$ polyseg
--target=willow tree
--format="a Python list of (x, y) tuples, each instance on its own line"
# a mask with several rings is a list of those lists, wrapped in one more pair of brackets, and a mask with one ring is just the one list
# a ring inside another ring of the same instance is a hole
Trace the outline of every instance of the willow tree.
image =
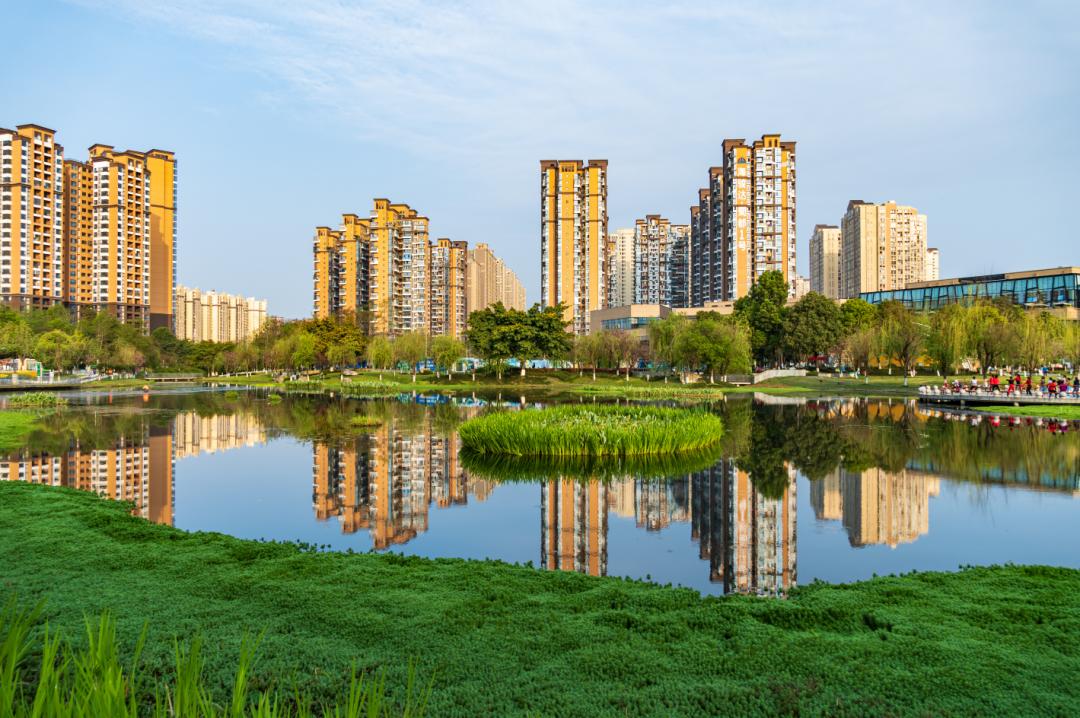
[(899, 361), (904, 369), (904, 386), (908, 385), (909, 376), (919, 356), (923, 353), (926, 343), (926, 325), (920, 322), (914, 313), (898, 301), (889, 301), (882, 304), (881, 345), (886, 355)]
[(967, 308), (960, 304), (950, 304), (937, 311), (930, 317), (927, 341), (927, 352), (933, 359), (936, 366), (943, 375), (955, 373), (964, 358), (967, 344)]

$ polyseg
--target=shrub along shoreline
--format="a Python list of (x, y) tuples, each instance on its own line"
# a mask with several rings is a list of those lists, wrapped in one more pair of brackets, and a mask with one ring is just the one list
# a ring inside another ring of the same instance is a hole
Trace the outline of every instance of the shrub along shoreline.
[(293, 545), (255, 542), (155, 525), (128, 515), (126, 507), (80, 492), (12, 482), (0, 486), (0, 589), (30, 603), (46, 597), (49, 626), (76, 642), (85, 634), (84, 618), (108, 609), (116, 619), (120, 646), (133, 647), (145, 623), (148, 633), (140, 675), (153, 682), (171, 674), (174, 636), (182, 641), (203, 634), (208, 689), (227, 702), (243, 636), (265, 633), (249, 678), (254, 692), (271, 685), (294, 685), (315, 700), (342, 700), (354, 665), (362, 672), (385, 668), (390, 698), (404, 695), (410, 658), (421, 676), (436, 676), (428, 708), (431, 715), (656, 715), (837, 713), (862, 714), (1075, 714), (1080, 712), (1080, 685), (1061, 677), (1080, 674), (1080, 571), (1046, 567), (973, 568), (952, 574), (924, 573), (837, 586), (818, 584), (797, 588), (789, 600), (703, 597), (692, 591), (623, 580), (535, 570), (496, 562), (319, 553)]

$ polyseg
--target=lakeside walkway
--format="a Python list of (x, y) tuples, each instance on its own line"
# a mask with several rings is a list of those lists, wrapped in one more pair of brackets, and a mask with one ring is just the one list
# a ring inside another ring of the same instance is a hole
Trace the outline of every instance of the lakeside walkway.
[(973, 392), (965, 391), (943, 391), (934, 386), (920, 386), (918, 398), (921, 402), (962, 406), (981, 405), (1010, 405), (1014, 406), (1035, 405), (1070, 406), (1080, 406), (1080, 397), (1071, 395), (1065, 396), (1036, 391), (1030, 395), (1022, 393), (1009, 394), (1005, 391), (991, 391), (980, 389)]

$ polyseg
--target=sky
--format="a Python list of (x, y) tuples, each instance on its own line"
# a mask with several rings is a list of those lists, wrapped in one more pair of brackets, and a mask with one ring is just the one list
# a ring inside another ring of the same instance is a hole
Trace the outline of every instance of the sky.
[(367, 216), (375, 196), (409, 204), (430, 218), (431, 236), (489, 243), (525, 283), (528, 302), (539, 300), (539, 161), (547, 158), (609, 160), (609, 230), (632, 225), (635, 218), (657, 213), (684, 224), (726, 137), (751, 140), (775, 131), (797, 142), (798, 271), (808, 273), (808, 245), (815, 223), (838, 224), (849, 200), (896, 201), (927, 213), (929, 245), (940, 247), (942, 277), (1080, 264), (1075, 208), (1080, 179), (1080, 3), (1074, 2), (663, 2), (500, 2), (181, 0), (2, 0), (8, 62), (0, 75), (0, 127), (34, 122), (57, 130), (68, 158), (82, 159), (93, 142), (135, 149), (168, 148), (178, 155), (178, 280), (184, 285), (268, 298), (271, 314), (295, 318), (311, 314), (313, 233), (318, 225), (338, 226), (342, 212)]

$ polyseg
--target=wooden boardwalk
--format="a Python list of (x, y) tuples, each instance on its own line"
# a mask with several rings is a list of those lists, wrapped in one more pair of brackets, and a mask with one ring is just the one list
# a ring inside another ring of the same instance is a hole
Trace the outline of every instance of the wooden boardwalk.
[(1061, 406), (1080, 406), (1080, 398), (1071, 396), (1067, 397), (1052, 396), (1037, 393), (1032, 395), (1020, 394), (1007, 395), (1005, 391), (992, 392), (980, 391), (972, 393), (966, 392), (920, 392), (918, 400), (929, 404), (939, 404), (955, 406), (1013, 406), (1038, 405)]

